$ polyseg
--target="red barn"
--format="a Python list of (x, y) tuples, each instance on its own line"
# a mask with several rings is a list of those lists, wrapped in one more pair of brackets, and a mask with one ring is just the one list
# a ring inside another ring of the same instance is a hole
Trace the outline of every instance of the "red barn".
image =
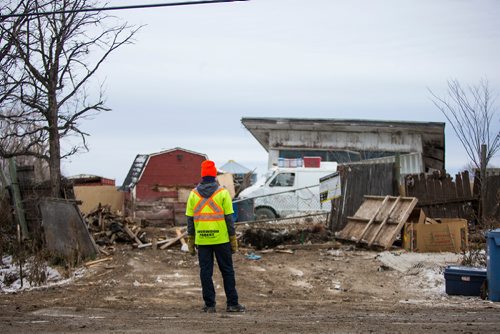
[(200, 165), (202, 161), (208, 159), (206, 155), (177, 147), (177, 148), (146, 155), (137, 155), (125, 180), (122, 189), (130, 192), (132, 199), (136, 201), (145, 202), (161, 201), (184, 202), (185, 191), (192, 189), (200, 180)]

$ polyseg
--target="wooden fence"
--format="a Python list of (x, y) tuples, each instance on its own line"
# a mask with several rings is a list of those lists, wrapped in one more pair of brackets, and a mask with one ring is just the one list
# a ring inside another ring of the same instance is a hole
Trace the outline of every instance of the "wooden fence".
[[(403, 183), (399, 188), (399, 182), (394, 180), (398, 178), (393, 163), (384, 164), (356, 165), (345, 165), (339, 166), (339, 172), (341, 177), (342, 197), (332, 201), (332, 212), (330, 218), (330, 228), (335, 232), (343, 229), (347, 221), (347, 216), (353, 216), (362, 203), (364, 195), (374, 195), (383, 196), (387, 195), (396, 196), (416, 197), (418, 201), (416, 207), (422, 209), (429, 218), (463, 218), (469, 220), (477, 219), (478, 205), (478, 195), (472, 192), (471, 181), (467, 170), (456, 175), (454, 180), (444, 171), (427, 174), (418, 174), (406, 175)], [(498, 202), (500, 198), (500, 191), (498, 186), (500, 182), (500, 176), (495, 176), (495, 180), (489, 178), (488, 197), (488, 211), (492, 212), (494, 217), (500, 213)]]
[(406, 176), (404, 187), (406, 196), (418, 198), (417, 208), (422, 208), (428, 217), (439, 218), (458, 218), (473, 219), (477, 211), (478, 197), (473, 195), (469, 173), (466, 171), (456, 174), (454, 182), (451, 178), (445, 171), (441, 171), (430, 174), (415, 174)]
[(330, 223), (332, 231), (339, 231), (346, 225), (348, 216), (353, 216), (361, 205), (365, 195), (376, 195), (380, 196), (391, 195), (397, 195), (397, 187), (394, 181), (394, 163), (379, 163), (375, 164), (364, 164), (342, 165), (338, 167), (338, 169), (341, 179), (342, 196), (332, 201), (332, 211)]

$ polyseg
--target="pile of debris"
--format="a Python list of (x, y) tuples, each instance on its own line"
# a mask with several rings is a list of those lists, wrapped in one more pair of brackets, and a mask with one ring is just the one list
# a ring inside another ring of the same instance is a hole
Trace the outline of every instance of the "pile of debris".
[(176, 228), (176, 236), (172, 238), (161, 237), (161, 238), (148, 237), (146, 231), (142, 230), (147, 226), (147, 221), (142, 219), (138, 220), (128, 217), (124, 217), (113, 212), (109, 205), (101, 205), (84, 216), (87, 226), (97, 245), (104, 247), (111, 247), (116, 243), (128, 243), (138, 248), (144, 248), (148, 247), (164, 249), (169, 247), (178, 242), (184, 245), (186, 244), (184, 238), (188, 232), (182, 233), (180, 228)]
[(140, 244), (147, 243), (146, 236), (146, 232), (142, 230), (142, 221), (137, 222), (131, 218), (122, 216), (112, 212), (110, 205), (99, 205), (98, 207), (90, 212), (84, 217), (88, 228), (98, 246), (109, 246), (113, 245), (117, 242), (128, 243), (135, 243)]
[(323, 220), (324, 216), (320, 215), (316, 216), (313, 215), (302, 219), (298, 218), (293, 219), (291, 218), (282, 219), (274, 221), (261, 223), (256, 222), (251, 224), (246, 223), (237, 227), (241, 232), (241, 239), (242, 244), (248, 247), (253, 247), (258, 250), (272, 248), (282, 245), (297, 244), (320, 243), (331, 241), (333, 236), (331, 232), (327, 228)]

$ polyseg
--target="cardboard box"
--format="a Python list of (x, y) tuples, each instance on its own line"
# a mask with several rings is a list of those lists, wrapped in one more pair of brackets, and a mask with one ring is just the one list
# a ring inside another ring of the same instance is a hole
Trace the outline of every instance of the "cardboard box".
[[(409, 251), (420, 252), (453, 252), (458, 253), (467, 248), (468, 244), (468, 231), (467, 220), (463, 219), (437, 218), (433, 218), (439, 224), (430, 224), (410, 222), (405, 223), (403, 234), (403, 248)], [(417, 221), (421, 221), (422, 216), (419, 216)]]

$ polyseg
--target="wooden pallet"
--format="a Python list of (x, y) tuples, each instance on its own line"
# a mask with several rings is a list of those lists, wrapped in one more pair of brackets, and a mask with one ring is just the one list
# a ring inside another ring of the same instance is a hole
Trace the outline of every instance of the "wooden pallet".
[(354, 241), (354, 242), (367, 244), (369, 247), (374, 246), (383, 247), (385, 250), (391, 247), (418, 201), (416, 197), (386, 196), (371, 196), (365, 195), (363, 202), (353, 217), (348, 217), (346, 226), (335, 235), (339, 239)]

